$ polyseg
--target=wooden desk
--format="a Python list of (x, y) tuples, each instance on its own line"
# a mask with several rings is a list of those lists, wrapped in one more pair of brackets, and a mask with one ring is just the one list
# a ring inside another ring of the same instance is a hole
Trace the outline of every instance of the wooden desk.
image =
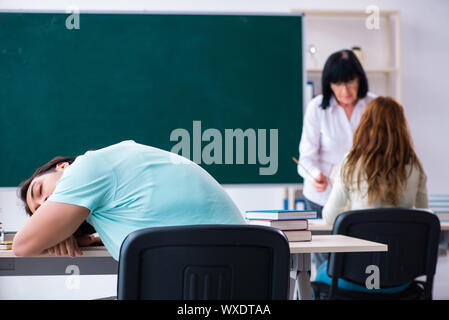
[[(319, 219), (315, 220), (309, 220), (309, 230), (316, 234), (321, 233), (329, 233), (333, 230), (333, 225), (326, 224), (323, 219)], [(440, 221), (441, 229), (442, 231), (446, 231), (449, 230), (449, 221)]]
[[(118, 268), (118, 263), (113, 259), (105, 248), (106, 247), (91, 247), (81, 248), (83, 255), (75, 258), (67, 257), (58, 257), (46, 255), (41, 255), (33, 257), (16, 257), (11, 250), (0, 250), (0, 276), (25, 276), (48, 275), (65, 275), (72, 274), (68, 271), (67, 267), (74, 265), (78, 267), (81, 275), (117, 274)], [(387, 251), (386, 245), (341, 235), (312, 235), (312, 241), (304, 242), (290, 242), (291, 262), (291, 274), (290, 272), (291, 283), (290, 298), (312, 299), (312, 293), (309, 273), (311, 269), (311, 253), (316, 252), (357, 252), (380, 251)]]
[(80, 275), (94, 275), (117, 274), (118, 268), (118, 263), (111, 256), (104, 246), (98, 246), (96, 247), (88, 247), (80, 248), (84, 255), (72, 258), (65, 256), (57, 257), (46, 254), (32, 257), (16, 257), (11, 250), (0, 250), (0, 276), (26, 276), (59, 275), (70, 275), (71, 273), (67, 267), (74, 265), (78, 268)]
[[(68, 258), (75, 259), (80, 259), (90, 257), (111, 257), (111, 256), (104, 246), (93, 246), (91, 247), (82, 247), (80, 248), (83, 254), (82, 256), (78, 256), (75, 258), (68, 257)], [(0, 258), (21, 258), (14, 255), (12, 250), (0, 250)], [(54, 256), (47, 254), (37, 255), (39, 256), (29, 257), (26, 258), (41, 258), (45, 257), (52, 258), (58, 258)], [(58, 257), (62, 259), (64, 257)]]
[(291, 264), (291, 271), (290, 276), (291, 280), (290, 291), (290, 299), (296, 299), (299, 297), (303, 300), (312, 300), (312, 292), (309, 273), (311, 269), (311, 253), (326, 252), (375, 252), (388, 251), (388, 246), (384, 244), (341, 235), (313, 235), (311, 241), (303, 242), (290, 242)]
[(290, 242), (290, 254), (305, 253), (332, 252), (368, 252), (387, 251), (388, 249), (387, 245), (379, 243), (343, 235), (312, 235), (312, 241), (296, 242)]

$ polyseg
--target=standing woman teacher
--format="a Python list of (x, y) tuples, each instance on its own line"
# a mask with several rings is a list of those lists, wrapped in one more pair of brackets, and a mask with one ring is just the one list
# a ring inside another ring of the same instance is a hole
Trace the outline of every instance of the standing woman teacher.
[(368, 83), (366, 75), (358, 59), (351, 50), (342, 50), (332, 54), (326, 61), (322, 76), (322, 94), (311, 100), (306, 109), (301, 140), (299, 147), (299, 159), (298, 172), (304, 179), (304, 188), (303, 192), (308, 209), (317, 211), (318, 217), (322, 217), (321, 211), (330, 194), (332, 183), (332, 176), (347, 152), (351, 149), (353, 141), (353, 135), (358, 125), (365, 107), (375, 96), (368, 92)]

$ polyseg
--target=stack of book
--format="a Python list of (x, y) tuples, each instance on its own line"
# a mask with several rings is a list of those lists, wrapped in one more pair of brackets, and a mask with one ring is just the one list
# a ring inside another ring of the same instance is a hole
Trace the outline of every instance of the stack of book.
[(311, 231), (309, 230), (308, 219), (316, 219), (317, 215), (316, 211), (300, 210), (257, 210), (253, 211), (246, 211), (246, 219), (249, 224), (259, 225), (273, 227), (282, 230), (286, 236), (288, 240), (292, 242), (297, 241), (310, 241), (312, 237)]

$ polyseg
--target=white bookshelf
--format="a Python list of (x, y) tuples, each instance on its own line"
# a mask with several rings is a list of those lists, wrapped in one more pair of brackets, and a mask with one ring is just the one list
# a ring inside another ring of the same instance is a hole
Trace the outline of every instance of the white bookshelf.
[[(400, 11), (379, 11), (379, 29), (369, 30), (365, 25), (365, 21), (371, 14), (364, 11), (320, 10), (312, 10), (292, 9), (291, 13), (304, 13), (305, 59), (307, 81), (313, 81), (316, 85), (315, 90), (316, 94), (321, 93), (320, 82), (322, 70), (327, 57), (334, 52), (344, 49), (350, 49), (354, 46), (361, 47), (365, 55), (365, 63), (364, 68), (368, 78), (371, 92), (380, 95), (389, 95), (401, 100), (401, 42)], [(310, 45), (316, 46), (317, 51), (313, 59), (307, 51)]]

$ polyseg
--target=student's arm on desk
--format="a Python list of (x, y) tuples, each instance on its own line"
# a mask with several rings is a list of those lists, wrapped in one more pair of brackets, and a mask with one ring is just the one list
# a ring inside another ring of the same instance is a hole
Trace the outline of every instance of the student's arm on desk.
[[(12, 252), (17, 256), (33, 256), (41, 254), (48, 249), (53, 250), (55, 254), (67, 252), (70, 255), (74, 254), (74, 240), (72, 236), (89, 214), (89, 209), (79, 206), (69, 204), (47, 201), (40, 206), (21, 230), (14, 236)], [(77, 254), (82, 254), (77, 248)]]
[(345, 186), (341, 178), (340, 172), (336, 175), (335, 180), (330, 196), (323, 209), (322, 214), (323, 218), (328, 225), (333, 225), (336, 219), (339, 214), (345, 211), (346, 205), (349, 199), (349, 190)]
[(102, 244), (100, 237), (96, 234), (87, 234), (80, 236), (75, 235), (70, 237), (64, 241), (52, 247), (45, 250), (44, 253), (51, 255), (61, 256), (68, 255), (73, 257), (77, 255), (83, 255), (82, 251), (77, 247), (87, 247), (93, 244)]

